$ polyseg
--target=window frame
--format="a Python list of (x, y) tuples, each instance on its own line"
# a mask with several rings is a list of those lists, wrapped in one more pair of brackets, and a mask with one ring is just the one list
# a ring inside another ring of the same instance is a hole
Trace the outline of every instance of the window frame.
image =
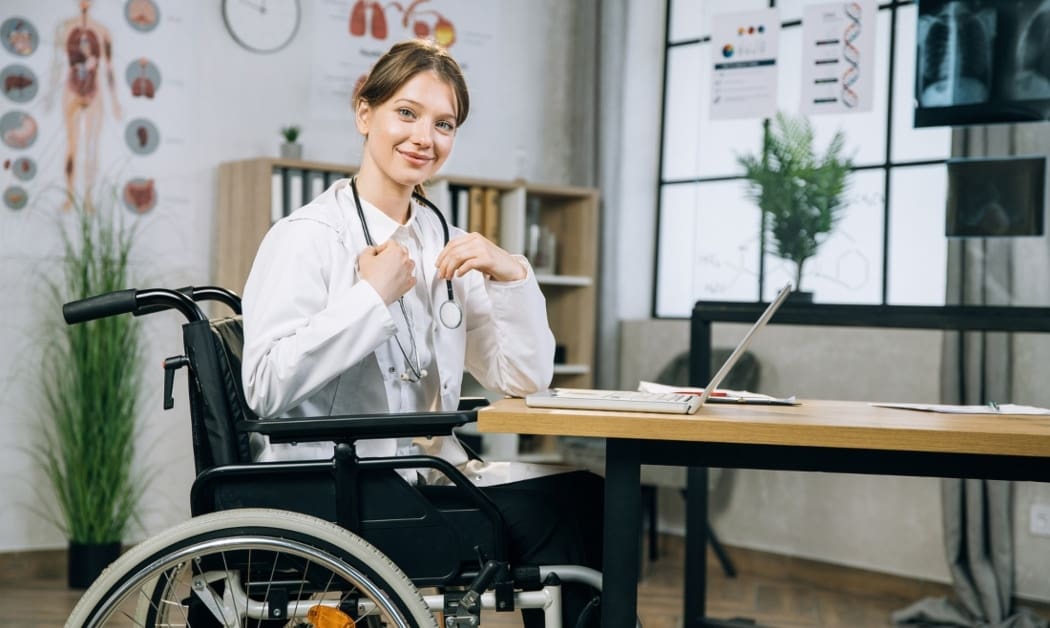
[[(904, 168), (946, 165), (950, 158), (950, 145), (946, 147), (944, 157), (917, 159), (893, 159), (895, 124), (908, 124), (907, 120), (894, 120), (897, 70), (898, 24), (899, 12), (904, 8), (917, 6), (917, 0), (891, 0), (878, 4), (877, 11), (889, 11), (889, 51), (878, 51), (889, 55), (886, 85), (875, 86), (876, 92), (884, 87), (887, 100), (883, 160), (879, 162), (870, 162), (853, 167), (856, 172), (878, 170), (882, 172), (882, 268), (879, 304), (887, 306), (889, 296), (891, 215), (894, 171)], [(659, 128), (658, 178), (656, 189), (656, 223), (655, 228), (656, 250), (660, 251), (665, 209), (663, 199), (669, 186), (690, 185), (744, 180), (743, 175), (725, 175), (672, 178), (665, 177), (665, 152), (668, 127), (669, 64), (672, 50), (685, 46), (710, 44), (710, 34), (672, 41), (674, 6), (675, 0), (666, 0), (662, 79), (661, 112)], [(759, 302), (767, 288), (765, 222), (767, 217), (763, 214), (759, 222), (757, 292)], [(651, 312), (653, 318), (676, 319), (686, 316), (661, 315), (658, 309), (659, 302), (661, 270), (660, 255), (654, 261)], [(802, 23), (800, 17), (781, 21), (781, 29), (800, 28)], [(768, 0), (768, 8), (776, 8), (777, 0)], [(770, 123), (767, 118), (761, 124)]]

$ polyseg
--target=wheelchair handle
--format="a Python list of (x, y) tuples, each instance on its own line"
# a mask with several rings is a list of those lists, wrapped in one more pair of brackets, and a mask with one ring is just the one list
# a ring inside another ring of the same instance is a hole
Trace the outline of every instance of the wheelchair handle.
[(205, 316), (190, 297), (180, 292), (167, 289), (147, 289), (141, 290), (125, 289), (63, 304), (63, 316), (67, 324), (75, 324), (128, 313), (138, 316), (166, 309), (176, 309), (190, 321), (205, 320)]

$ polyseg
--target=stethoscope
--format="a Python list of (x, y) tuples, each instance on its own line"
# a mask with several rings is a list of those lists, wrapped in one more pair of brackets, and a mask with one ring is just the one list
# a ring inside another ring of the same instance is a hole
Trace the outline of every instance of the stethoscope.
[[(413, 381), (418, 381), (427, 376), (427, 370), (421, 368), (413, 326), (410, 322), (404, 302), (404, 296), (397, 299), (406, 323), (416, 358), (416, 362), (414, 366), (407, 353), (395, 334), (395, 340), (413, 377), (406, 373), (402, 373), (402, 379)], [(450, 278), (445, 280), (448, 299), (438, 307), (438, 318), (447, 329), (456, 329), (462, 324), (463, 316), (462, 309), (455, 300), (452, 282)], [(370, 232), (356, 186), (356, 176), (350, 179), (350, 186), (366, 243), (370, 247), (377, 246)], [(412, 196), (416, 201), (429, 208), (438, 218), (442, 227), (445, 247), (450, 242), (450, 233), (448, 224), (442, 212), (428, 199), (413, 191)]]

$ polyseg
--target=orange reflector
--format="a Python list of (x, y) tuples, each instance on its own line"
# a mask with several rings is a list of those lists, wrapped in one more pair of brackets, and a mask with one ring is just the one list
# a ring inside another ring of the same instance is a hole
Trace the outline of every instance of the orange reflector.
[(307, 618), (314, 628), (355, 628), (355, 621), (345, 613), (336, 608), (319, 605), (313, 607), (308, 611)]

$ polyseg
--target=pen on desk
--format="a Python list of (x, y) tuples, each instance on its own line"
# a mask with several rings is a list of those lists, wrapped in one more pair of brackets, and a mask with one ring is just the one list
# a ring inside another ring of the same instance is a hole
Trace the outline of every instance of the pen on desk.
[(991, 409), (996, 413), (1000, 412), (1000, 408), (998, 403), (994, 401), (989, 401), (988, 404)]
[[(675, 391), (674, 395), (675, 394), (688, 395), (693, 395), (698, 396), (702, 394), (702, 391)], [(716, 390), (711, 393), (710, 397), (724, 397), (729, 396), (727, 392), (720, 390)]]

